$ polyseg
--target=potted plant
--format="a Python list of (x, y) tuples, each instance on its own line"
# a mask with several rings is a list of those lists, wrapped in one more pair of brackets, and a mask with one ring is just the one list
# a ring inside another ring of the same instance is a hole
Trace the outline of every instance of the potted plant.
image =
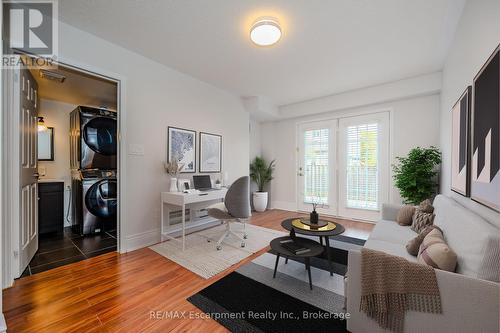
[(184, 166), (184, 164), (179, 164), (175, 158), (172, 161), (168, 162), (168, 161), (164, 163), (165, 172), (170, 176), (170, 187), (169, 191), (172, 192), (178, 192), (177, 179), (177, 175), (180, 173)]
[(393, 169), (395, 185), (399, 190), (405, 204), (417, 204), (424, 200), (432, 197), (437, 193), (438, 185), (437, 177), (438, 171), (437, 167), (441, 162), (441, 153), (436, 147), (432, 146), (429, 148), (423, 148), (417, 147), (411, 150), (406, 157), (396, 157), (398, 163), (393, 165)]
[(215, 186), (213, 186), (217, 189), (221, 189), (222, 187), (222, 186), (221, 182), (219, 178), (217, 178), (215, 182)]
[(268, 192), (265, 192), (265, 186), (273, 179), (272, 175), (275, 167), (275, 159), (268, 164), (263, 158), (259, 157), (255, 157), (254, 161), (250, 165), (250, 176), (253, 181), (257, 184), (258, 191), (253, 193), (253, 204), (256, 211), (261, 212), (265, 211), (267, 207), (268, 201)]

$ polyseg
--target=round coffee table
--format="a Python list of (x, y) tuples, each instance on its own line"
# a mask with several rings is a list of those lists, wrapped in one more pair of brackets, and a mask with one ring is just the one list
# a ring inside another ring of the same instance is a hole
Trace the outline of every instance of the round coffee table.
[(335, 229), (327, 231), (313, 230), (306, 230), (295, 227), (292, 225), (292, 221), (300, 218), (300, 217), (293, 218), (287, 219), (282, 221), (281, 226), (285, 229), (289, 231), (293, 228), (296, 234), (299, 234), (311, 236), (316, 236), (320, 238), (321, 246), (323, 243), (323, 238), (325, 239), (325, 243), (327, 256), (330, 268), (330, 275), (333, 276), (333, 266), (330, 251), (329, 241), (329, 237), (336, 236), (343, 233), (345, 229), (342, 225), (336, 222), (327, 221), (331, 223), (335, 224)]
[(310, 289), (312, 290), (311, 270), (310, 265), (310, 258), (320, 255), (324, 250), (323, 246), (317, 242), (310, 239), (299, 237), (295, 237), (294, 242), (299, 245), (305, 248), (309, 249), (309, 251), (301, 254), (296, 254), (282, 246), (282, 241), (291, 240), (291, 236), (284, 236), (272, 240), (270, 244), (270, 248), (276, 252), (276, 259), (273, 277), (276, 278), (277, 268), (279, 261), (280, 256), (286, 257), (286, 263), (289, 257), (292, 258), (304, 258), (306, 269), (308, 273)]

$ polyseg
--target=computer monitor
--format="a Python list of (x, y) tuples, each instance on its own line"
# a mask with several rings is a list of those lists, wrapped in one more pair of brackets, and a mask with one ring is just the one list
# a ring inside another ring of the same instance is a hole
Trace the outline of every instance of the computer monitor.
[(212, 188), (211, 179), (209, 175), (195, 175), (194, 174), (193, 179), (194, 188), (198, 190), (205, 190), (210, 189)]

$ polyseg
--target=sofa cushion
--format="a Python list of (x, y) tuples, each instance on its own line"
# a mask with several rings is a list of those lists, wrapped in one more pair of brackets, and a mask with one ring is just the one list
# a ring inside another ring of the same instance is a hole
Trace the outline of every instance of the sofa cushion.
[(421, 233), (426, 227), (433, 224), (434, 216), (434, 214), (425, 212), (420, 210), (421, 209), (416, 209), (416, 210), (413, 216), (413, 221), (411, 227), (411, 229), (417, 233)]
[(414, 238), (412, 239), (406, 244), (406, 248), (409, 254), (414, 255), (412, 256), (417, 256), (419, 251), (420, 246), (422, 243), (425, 237), (431, 231), (435, 228), (439, 228), (437, 226), (431, 225), (432, 226), (427, 226), (423, 231)]
[(377, 221), (377, 223), (371, 233), (369, 239), (380, 240), (400, 244), (404, 246), (406, 243), (417, 235), (414, 231), (411, 230), (409, 226), (401, 226), (393, 221), (383, 220)]
[(446, 243), (442, 232), (437, 228), (433, 228), (425, 237), (421, 245), (417, 258), (418, 262), (431, 266), (438, 269), (454, 272), (457, 261), (457, 255)]
[(481, 264), (486, 253), (486, 247), (489, 237), (500, 234), (500, 230), (476, 214), (462, 206), (452, 199), (442, 195), (438, 195), (434, 200), (435, 214), (434, 224), (438, 226), (443, 230), (445, 238), (448, 244), (458, 255), (456, 272), (462, 274), (477, 278), (480, 272)]
[(410, 255), (407, 251), (404, 243), (395, 243), (379, 240), (369, 238), (365, 243), (364, 247), (374, 250), (381, 251), (386, 253), (404, 258), (412, 262), (417, 262), (417, 257)]
[(479, 275), (478, 277), (482, 279), (500, 283), (500, 234), (495, 236), (491, 236), (487, 241), (485, 245), (485, 255), (483, 258), (480, 268)]
[(426, 199), (419, 204), (418, 209), (423, 212), (428, 213), (433, 213), (434, 209), (430, 200), (428, 199)]
[(399, 211), (397, 215), (396, 221), (399, 225), (406, 226), (411, 225), (412, 223), (412, 218), (415, 211), (415, 206), (409, 205), (404, 205)]

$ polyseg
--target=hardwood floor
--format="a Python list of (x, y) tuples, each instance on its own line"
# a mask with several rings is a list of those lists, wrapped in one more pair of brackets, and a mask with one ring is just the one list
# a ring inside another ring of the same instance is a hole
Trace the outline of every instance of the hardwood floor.
[[(125, 254), (109, 253), (93, 258), (16, 280), (14, 286), (3, 291), (3, 308), (9, 332), (212, 332), (228, 332), (225, 328), (212, 319), (198, 319), (180, 318), (176, 319), (154, 318), (151, 313), (158, 311), (164, 313), (170, 311), (185, 311), (187, 315), (201, 312), (185, 299), (268, 250), (268, 247), (262, 250), (214, 277), (206, 280), (151, 250), (145, 248)], [(281, 230), (280, 222), (285, 218), (297, 216), (297, 213), (278, 210), (271, 210), (264, 213), (255, 213), (251, 220), (251, 224)], [(346, 227), (346, 236), (366, 239), (373, 227), (373, 224), (345, 220), (335, 219)]]

